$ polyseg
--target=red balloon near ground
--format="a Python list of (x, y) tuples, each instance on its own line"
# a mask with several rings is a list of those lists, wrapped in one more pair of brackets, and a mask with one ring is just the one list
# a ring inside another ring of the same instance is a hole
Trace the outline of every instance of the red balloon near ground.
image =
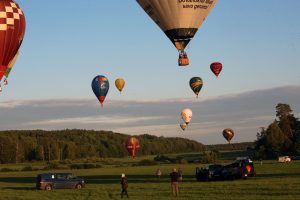
[(215, 75), (217, 78), (222, 70), (222, 63), (218, 62), (215, 62), (211, 64), (210, 67), (211, 70)]
[(246, 169), (249, 174), (251, 171), (251, 166), (250, 165), (246, 165)]
[(140, 143), (138, 139), (134, 137), (131, 137), (127, 140), (126, 145), (127, 150), (133, 159), (135, 158), (140, 147)]
[(1, 0), (0, 3), (0, 60), (0, 80), (1, 80), (8, 67), (9, 63), (13, 60), (19, 49), (23, 40), (25, 32), (25, 25), (26, 27), (25, 17), (23, 12), (17, 3), (13, 0)]

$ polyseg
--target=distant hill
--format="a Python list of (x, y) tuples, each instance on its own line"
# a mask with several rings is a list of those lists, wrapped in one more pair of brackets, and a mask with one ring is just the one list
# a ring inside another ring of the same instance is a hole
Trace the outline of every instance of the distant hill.
[[(125, 143), (129, 135), (122, 134), (109, 131), (80, 130), (78, 129), (67, 129), (65, 130), (50, 131), (40, 130), (22, 130), (0, 131), (0, 163), (14, 163), (28, 161), (45, 161), (87, 158), (92, 157), (104, 158), (109, 157), (120, 157), (129, 156), (125, 147)], [(139, 155), (152, 155), (172, 153), (180, 153), (197, 152), (205, 150), (205, 146), (198, 142), (191, 140), (180, 138), (175, 138), (159, 137), (145, 134), (143, 135), (135, 136), (140, 140), (141, 146), (139, 153)]]

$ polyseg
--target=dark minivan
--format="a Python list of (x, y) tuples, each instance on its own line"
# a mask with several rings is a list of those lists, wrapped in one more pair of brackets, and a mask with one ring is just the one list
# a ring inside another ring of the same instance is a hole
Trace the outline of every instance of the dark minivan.
[(71, 173), (42, 173), (44, 174), (39, 174), (37, 175), (36, 184), (36, 188), (39, 189), (43, 190), (62, 189), (72, 189), (70, 188), (80, 189), (84, 187), (85, 185), (85, 181), (81, 178), (75, 176)]
[(223, 179), (222, 173), (223, 169), (223, 166), (218, 164), (213, 164), (200, 168), (196, 167), (196, 179), (199, 181), (206, 181), (215, 180), (219, 180)]
[(253, 161), (247, 157), (241, 157), (236, 159), (233, 163), (226, 165), (211, 164), (201, 168), (196, 167), (196, 179), (199, 181), (220, 180), (226, 180), (239, 179), (241, 178), (246, 179), (247, 177), (256, 176), (256, 173), (254, 167)]

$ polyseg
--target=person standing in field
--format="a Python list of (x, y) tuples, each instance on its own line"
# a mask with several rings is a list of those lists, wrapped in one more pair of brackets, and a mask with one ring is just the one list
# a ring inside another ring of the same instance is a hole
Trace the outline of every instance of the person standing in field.
[(157, 169), (156, 171), (156, 175), (160, 180), (160, 178), (162, 174), (161, 170), (159, 169)]
[(173, 196), (174, 196), (178, 197), (179, 195), (179, 188), (178, 183), (179, 175), (175, 167), (173, 170), (174, 171), (170, 173), (171, 183), (172, 192)]
[(129, 198), (127, 190), (128, 186), (128, 182), (127, 178), (123, 172), (121, 175), (121, 198), (123, 198), (124, 193), (127, 197), (128, 198)]

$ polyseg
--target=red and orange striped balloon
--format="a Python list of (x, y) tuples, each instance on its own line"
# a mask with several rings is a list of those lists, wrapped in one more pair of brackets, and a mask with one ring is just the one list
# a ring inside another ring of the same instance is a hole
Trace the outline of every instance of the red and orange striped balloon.
[(134, 137), (131, 137), (127, 140), (126, 145), (127, 150), (134, 160), (134, 158), (135, 158), (140, 147), (140, 143), (138, 139)]

